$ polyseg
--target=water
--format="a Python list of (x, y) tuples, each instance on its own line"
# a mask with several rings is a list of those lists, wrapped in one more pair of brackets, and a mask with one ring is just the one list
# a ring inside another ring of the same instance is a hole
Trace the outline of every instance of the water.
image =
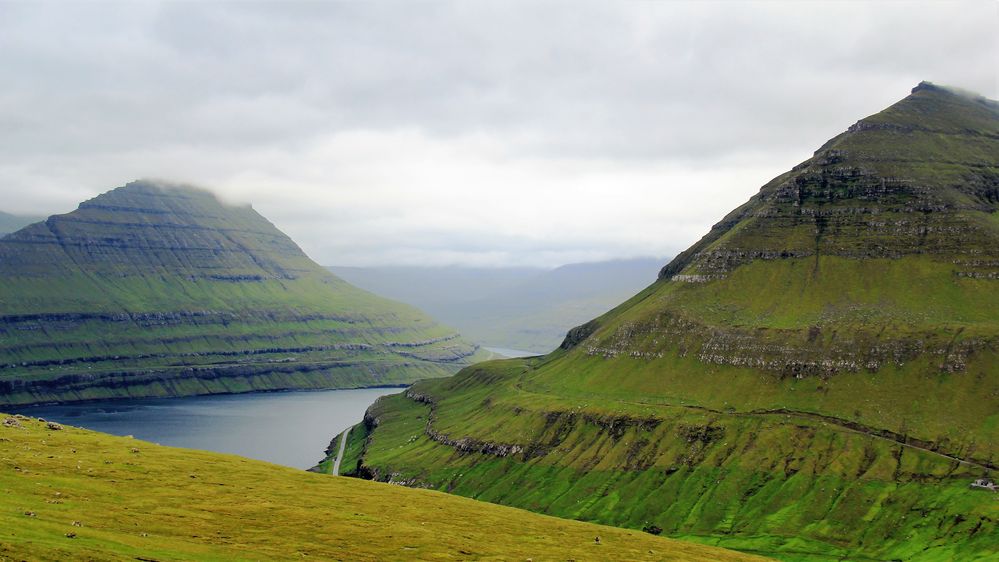
[(401, 392), (403, 388), (374, 388), (366, 389), (300, 392), (257, 393), (179, 398), (118, 400), (22, 408), (14, 412), (116, 435), (132, 435), (136, 438), (164, 445), (224, 452), (298, 468), (307, 468), (316, 465), (333, 436), (362, 420), (364, 411), (380, 396)]
[(544, 355), (541, 353), (508, 348), (498, 347), (482, 346), (488, 350), (494, 352), (509, 358), (514, 358)]

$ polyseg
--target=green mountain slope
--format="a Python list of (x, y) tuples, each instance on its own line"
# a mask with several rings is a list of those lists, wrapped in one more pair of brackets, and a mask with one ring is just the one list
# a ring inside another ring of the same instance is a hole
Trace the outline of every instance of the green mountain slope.
[(352, 435), (346, 465), (362, 476), (410, 483), (561, 516), (634, 528), (654, 524), (669, 534), (790, 559), (961, 560), (994, 559), (999, 553), (999, 502), (993, 492), (968, 488), (972, 480), (999, 469), (999, 104), (923, 83), (899, 103), (852, 126), (791, 171), (774, 179), (662, 270), (659, 281), (604, 316), (570, 331), (560, 350), (543, 358), (488, 363), (468, 368), (453, 378), (416, 384), (406, 395), (379, 400)]
[(450, 374), (477, 358), (477, 348), (412, 307), (384, 299), (351, 286), (311, 261), (292, 241), (251, 208), (223, 204), (207, 191), (136, 181), (81, 204), (75, 212), (52, 217), (0, 239), (0, 404), (116, 397), (167, 396), (270, 389), (350, 387), (411, 382), (416, 379)]
[(0, 417), (0, 558), (22, 560), (268, 560), (304, 559), (368, 561), (379, 560), (616, 560), (747, 561), (761, 558), (624, 530), (556, 519), (425, 490), (416, 490), (344, 478), (331, 478), (229, 455), (163, 447), (144, 442), (72, 428), (51, 431), (41, 420)]

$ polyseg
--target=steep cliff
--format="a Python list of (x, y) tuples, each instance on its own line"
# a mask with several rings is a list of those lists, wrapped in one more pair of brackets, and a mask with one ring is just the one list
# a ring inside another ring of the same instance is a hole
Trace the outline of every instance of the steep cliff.
[(0, 240), (0, 404), (115, 397), (166, 396), (271, 389), (347, 387), (407, 383), (416, 379), (451, 374), (476, 359), (477, 348), (412, 307), (377, 297), (350, 285), (314, 263), (285, 235), (248, 206), (225, 205), (207, 191), (140, 180), (82, 203), (76, 211), (33, 224)]
[(571, 331), (560, 349), (544, 358), (491, 363), (470, 367), (453, 378), (418, 384), (406, 395), (380, 400), (370, 412), (355, 463), (358, 474), (444, 490), (558, 515), (637, 528), (653, 524), (670, 534), (791, 559), (985, 559), (997, 553), (999, 508), (993, 493), (968, 488), (972, 479), (999, 470), (999, 107), (990, 100), (923, 82), (897, 104), (854, 125), (728, 215), (702, 239), (663, 268), (658, 282), (607, 314)]

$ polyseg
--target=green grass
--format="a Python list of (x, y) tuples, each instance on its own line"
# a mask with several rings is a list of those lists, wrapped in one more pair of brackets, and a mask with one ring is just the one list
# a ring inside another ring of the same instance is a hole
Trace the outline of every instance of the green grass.
[(656, 537), (648, 534), (552, 518), (439, 493), (347, 478), (333, 478), (228, 455), (174, 448), (72, 428), (52, 432), (37, 420), (22, 420), (20, 428), (0, 426), (0, 558), (40, 560), (93, 559), (219, 560), (286, 559), (357, 560), (521, 560), (609, 559), (622, 560), (732, 561), (758, 559), (730, 551)]
[(999, 207), (999, 106), (926, 87), (826, 144), (814, 157), (775, 179), (667, 267), (661, 280), (590, 324), (561, 349), (543, 358), (485, 363), (467, 368), (452, 378), (418, 383), (408, 394), (382, 399), (369, 412), (359, 475), (397, 481), (560, 516), (638, 529), (654, 523), (666, 534), (794, 560), (989, 560), (999, 556), (998, 495), (968, 488), (969, 482), (999, 467)]
[(315, 264), (286, 236), (250, 208), (225, 205), (206, 192), (191, 188), (135, 182), (82, 204), (76, 212), (50, 218), (0, 240), (0, 405), (113, 397), (163, 396), (287, 388), (341, 388), (411, 382), (422, 377), (445, 376), (488, 355), (413, 307), (378, 297), (352, 286)]
[[(418, 384), (413, 391), (441, 397), (435, 409), (434, 429), (453, 438), (469, 437), (485, 442), (522, 445), (527, 450), (543, 451), (536, 456), (518, 454), (507, 457), (460, 451), (429, 439), (424, 432), (431, 407), (400, 395), (383, 399), (370, 411), (379, 423), (369, 436), (363, 424), (350, 432), (365, 437), (363, 464), (377, 479), (390, 479), (553, 515), (638, 529), (653, 522), (671, 536), (692, 538), (796, 561), (803, 556), (917, 560), (986, 559), (995, 551), (999, 503), (993, 493), (968, 489), (970, 481), (984, 472), (979, 466), (958, 464), (935, 454), (805, 417), (716, 412), (614, 400), (603, 396), (579, 398), (528, 392), (521, 385), (531, 377), (520, 361), (504, 361), (470, 369), (454, 379)], [(641, 427), (642, 420), (655, 420), (654, 427)]]

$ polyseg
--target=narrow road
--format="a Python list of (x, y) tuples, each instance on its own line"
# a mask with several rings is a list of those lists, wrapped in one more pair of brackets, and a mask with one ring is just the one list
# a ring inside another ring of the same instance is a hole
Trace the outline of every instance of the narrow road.
[(340, 440), (338, 453), (333, 465), (332, 471), (332, 475), (339, 475), (340, 467), (343, 457), (347, 440), (347, 438), (351, 428), (349, 426), (340, 436)]

